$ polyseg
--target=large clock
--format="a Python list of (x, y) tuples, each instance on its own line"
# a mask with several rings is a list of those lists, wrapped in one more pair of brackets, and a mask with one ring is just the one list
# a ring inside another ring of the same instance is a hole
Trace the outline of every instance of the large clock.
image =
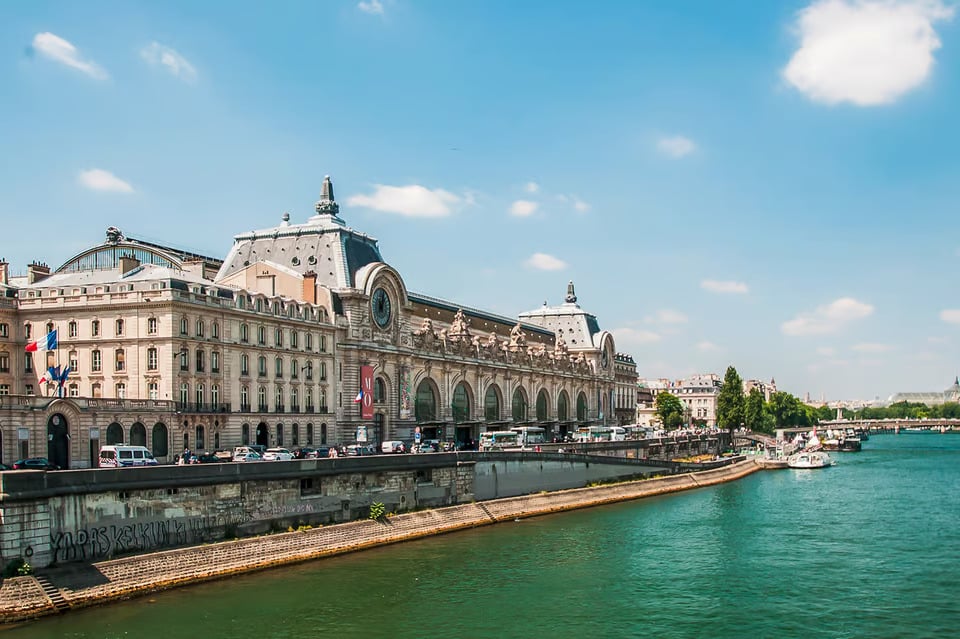
[(389, 324), (391, 317), (391, 305), (390, 298), (386, 291), (382, 288), (378, 288), (374, 290), (371, 299), (373, 319), (380, 328), (386, 328)]

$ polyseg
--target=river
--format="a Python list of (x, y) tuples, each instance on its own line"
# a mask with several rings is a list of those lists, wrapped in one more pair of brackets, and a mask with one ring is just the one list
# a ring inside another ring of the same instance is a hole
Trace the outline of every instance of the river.
[(832, 453), (837, 464), (829, 469), (765, 471), (718, 487), (496, 525), (176, 590), (113, 605), (77, 611), (8, 629), (3, 639), (48, 637), (145, 639), (177, 637), (228, 638), (386, 637), (397, 638), (454, 637), (599, 637), (749, 637), (953, 637), (960, 628), (960, 434), (904, 433), (872, 436), (861, 453)]

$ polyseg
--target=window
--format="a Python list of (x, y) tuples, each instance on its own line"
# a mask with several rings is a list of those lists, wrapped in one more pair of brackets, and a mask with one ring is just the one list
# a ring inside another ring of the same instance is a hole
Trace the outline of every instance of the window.
[(275, 389), (275, 405), (277, 412), (282, 412), (284, 407), (283, 404), (283, 387), (278, 385)]
[(309, 351), (313, 349), (313, 335), (309, 332), (305, 334), (305, 349)]
[(24, 325), (24, 330), (25, 338), (28, 340), (32, 339), (32, 325), (28, 323)]
[(102, 398), (102, 387), (100, 383), (93, 383), (91, 386), (91, 393), (93, 398)]
[(326, 352), (326, 337), (325, 335), (321, 335), (319, 339), (319, 351), (322, 352)]
[(211, 354), (211, 373), (219, 373), (220, 367), (220, 355), (218, 351), (213, 351)]
[(125, 357), (123, 349), (117, 349), (115, 352), (115, 370), (120, 372), (125, 370)]
[(306, 372), (305, 373), (305, 377), (308, 381), (313, 379), (313, 362), (308, 361), (305, 368)]
[(0, 323), (0, 337), (5, 338), (9, 338), (9, 325), (6, 323)]
[(91, 353), (91, 372), (99, 372), (102, 370), (102, 366), (101, 351), (97, 350), (93, 350)]
[[(100, 320), (93, 320), (91, 323), (91, 336), (96, 337), (100, 335)], [(29, 334), (27, 337), (29, 338)]]
[(328, 411), (326, 392), (326, 389), (320, 389), (320, 404), (319, 408), (321, 413), (327, 413)]
[(120, 382), (115, 385), (116, 397), (118, 399), (125, 399), (126, 395), (126, 388), (124, 382)]
[(31, 384), (26, 384), (25, 387), (25, 394), (28, 395), (34, 395), (34, 386)]
[(266, 395), (265, 386), (260, 386), (258, 389), (258, 410), (261, 412), (267, 412)]
[(147, 370), (157, 370), (158, 366), (158, 352), (156, 348), (152, 347), (147, 349)]
[(5, 396), (10, 394), (10, 388), (8, 384), (0, 384), (0, 396)]
[(258, 326), (258, 344), (262, 345), (266, 345), (266, 340), (265, 336), (266, 332), (264, 326)]
[(203, 425), (197, 425), (195, 429), (196, 443), (196, 449), (201, 450), (205, 448), (205, 430)]
[(243, 322), (240, 326), (240, 341), (243, 343), (247, 343), (249, 338), (248, 333), (248, 325)]
[(54, 331), (55, 327), (53, 323), (49, 322), (46, 326), (46, 333), (50, 333)]
[(213, 339), (219, 339), (219, 325), (217, 322), (213, 322), (211, 326), (211, 335)]
[(310, 413), (313, 412), (314, 405), (313, 402), (313, 391), (312, 387), (307, 387), (304, 392), (305, 408), (306, 412)]
[(297, 388), (292, 387), (290, 391), (290, 404), (292, 412), (299, 412), (299, 394)]
[(158, 322), (157, 318), (150, 317), (152, 318), (148, 318), (148, 322), (147, 329), (148, 334), (155, 335), (158, 331)]
[(211, 403), (215, 405), (219, 404), (219, 387), (216, 383), (211, 386)]
[(115, 336), (122, 336), (124, 333), (124, 319), (117, 319), (115, 323)]
[(262, 377), (266, 376), (267, 372), (266, 367), (266, 357), (262, 355), (258, 357), (258, 375)]
[(199, 411), (199, 407), (205, 402), (205, 391), (203, 383), (198, 383), (195, 387), (195, 399)]
[(166, 456), (168, 453), (168, 438), (166, 426), (162, 423), (159, 422), (154, 425), (152, 435), (152, 451), (155, 456)]
[(71, 371), (78, 371), (78, 355), (76, 351), (70, 351), (68, 355), (68, 363)]
[(306, 431), (307, 443), (308, 446), (313, 445), (313, 423), (308, 423), (306, 427)]
[(297, 359), (292, 359), (290, 367), (290, 375), (291, 379), (298, 379), (299, 375), (299, 365)]
[(279, 347), (283, 347), (283, 331), (280, 327), (275, 330), (275, 346)]
[(70, 321), (68, 325), (68, 333), (69, 337), (74, 338), (78, 337), (78, 326), (76, 321)]
[(290, 347), (294, 349), (298, 347), (298, 332), (295, 330), (290, 330)]
[(26, 373), (33, 373), (33, 364), (32, 353), (24, 353), (24, 369)]
[(283, 438), (284, 440), (284, 428), (283, 424), (277, 424), (276, 431), (276, 441), (278, 446), (284, 446)]
[(320, 362), (319, 369), (319, 377), (320, 381), (326, 381), (327, 377), (326, 362)]
[(195, 355), (195, 362), (196, 372), (204, 372), (205, 368), (205, 352), (201, 349), (197, 348)]
[(186, 316), (181, 317), (180, 324), (180, 334), (184, 336), (188, 334), (188, 320)]
[(242, 425), (242, 434), (241, 445), (248, 445), (250, 442), (250, 426), (247, 422)]
[(150, 382), (148, 385), (148, 399), (155, 400), (159, 399), (159, 386), (157, 382)]
[(241, 366), (241, 375), (245, 376), (249, 374), (249, 359), (247, 354), (241, 354), (240, 362)]
[(189, 399), (189, 387), (186, 382), (182, 382), (180, 386), (180, 393), (179, 391), (180, 399), (180, 404), (187, 404)]
[(283, 377), (283, 360), (279, 357), (275, 357), (275, 375), (278, 379)]
[(295, 423), (292, 425), (291, 436), (291, 446), (299, 446), (299, 425)]
[(323, 445), (327, 444), (327, 426), (324, 422), (320, 426), (320, 444)]
[(204, 337), (204, 324), (202, 319), (197, 319), (196, 324), (196, 337)]
[(386, 400), (386, 384), (383, 378), (378, 377), (375, 381), (374, 388), (374, 403), (384, 403)]
[(245, 411), (249, 409), (249, 392), (247, 386), (241, 386), (240, 393), (241, 411)]
[(71, 383), (68, 388), (68, 397), (79, 397), (79, 386), (75, 383)]
[(10, 354), (5, 352), (0, 354), (0, 373), (9, 373), (10, 369)]

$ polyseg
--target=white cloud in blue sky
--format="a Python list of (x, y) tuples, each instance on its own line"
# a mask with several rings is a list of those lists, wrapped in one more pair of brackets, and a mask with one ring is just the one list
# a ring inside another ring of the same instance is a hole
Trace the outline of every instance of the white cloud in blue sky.
[(663, 137), (658, 140), (657, 145), (658, 149), (663, 153), (671, 157), (679, 159), (693, 153), (697, 148), (696, 143), (687, 137), (680, 135)]
[(520, 199), (513, 202), (510, 208), (510, 214), (517, 217), (528, 217), (534, 214), (539, 209), (539, 203), (531, 200)]
[(197, 72), (194, 66), (183, 56), (172, 48), (154, 41), (140, 50), (140, 55), (149, 65), (163, 67), (174, 76), (188, 83), (194, 83), (197, 79)]
[(874, 311), (874, 306), (848, 297), (844, 297), (817, 308), (813, 311), (802, 313), (796, 317), (782, 324), (782, 333), (791, 336), (819, 335), (837, 332), (852, 323), (870, 316)]
[(131, 184), (115, 175), (109, 171), (101, 169), (91, 169), (81, 171), (78, 175), (78, 182), (87, 189), (97, 191), (123, 193), (133, 193), (134, 189)]
[(365, 0), (358, 3), (357, 6), (362, 12), (374, 15), (383, 15), (384, 11), (384, 8), (380, 0)]
[(371, 194), (358, 194), (347, 198), (347, 205), (367, 208), (383, 212), (399, 214), (403, 216), (431, 218), (448, 216), (461, 201), (460, 197), (443, 189), (430, 189), (420, 185), (392, 186), (377, 184)]
[(710, 292), (721, 294), (746, 294), (750, 291), (747, 283), (730, 280), (721, 280), (705, 279), (700, 282), (701, 288)]
[(953, 17), (954, 9), (937, 0), (818, 0), (800, 12), (795, 27), (799, 40), (799, 47), (783, 71), (786, 81), (815, 101), (831, 104), (847, 102), (860, 106), (872, 106), (889, 103), (923, 83), (928, 77), (934, 65), (934, 52), (942, 46), (933, 24)]
[(551, 255), (543, 253), (534, 253), (526, 262), (527, 266), (536, 270), (551, 271), (558, 271), (567, 268), (567, 264), (562, 260)]
[(70, 42), (50, 32), (43, 32), (35, 35), (32, 42), (32, 47), (34, 51), (49, 59), (65, 65), (81, 72), (92, 78), (99, 80), (109, 79), (109, 74), (98, 64), (91, 60), (83, 58), (76, 47)]

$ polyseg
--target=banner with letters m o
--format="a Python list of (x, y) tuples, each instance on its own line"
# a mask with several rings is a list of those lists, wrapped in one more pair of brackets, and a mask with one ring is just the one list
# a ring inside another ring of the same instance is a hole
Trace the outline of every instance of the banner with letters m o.
[(362, 395), (361, 398), (361, 419), (366, 420), (372, 420), (374, 415), (373, 366), (361, 366), (360, 373), (360, 378)]

